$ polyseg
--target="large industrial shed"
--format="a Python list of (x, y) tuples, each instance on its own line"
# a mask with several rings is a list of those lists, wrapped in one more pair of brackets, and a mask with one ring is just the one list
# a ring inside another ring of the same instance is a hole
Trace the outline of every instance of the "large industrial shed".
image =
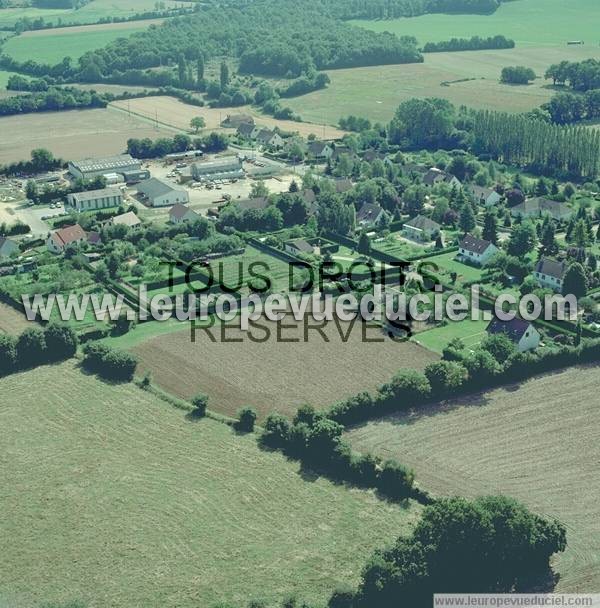
[(187, 190), (175, 188), (168, 183), (158, 178), (151, 178), (140, 183), (137, 187), (138, 193), (148, 205), (154, 207), (171, 206), (179, 203), (184, 204), (189, 202), (189, 195)]
[(89, 180), (99, 176), (113, 173), (122, 174), (126, 172), (141, 171), (142, 167), (142, 163), (128, 154), (124, 154), (110, 157), (91, 159), (85, 159), (77, 161), (70, 161), (68, 167), (70, 172), (73, 177), (81, 179)]

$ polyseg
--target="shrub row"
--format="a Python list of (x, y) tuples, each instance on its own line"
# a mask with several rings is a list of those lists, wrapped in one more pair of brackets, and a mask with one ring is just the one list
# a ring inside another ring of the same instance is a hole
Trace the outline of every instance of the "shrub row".
[(51, 323), (44, 329), (36, 326), (26, 329), (17, 337), (8, 334), (0, 333), (0, 376), (4, 376), (14, 372), (68, 359), (74, 356), (77, 350), (78, 342), (77, 336), (71, 328), (63, 325)]
[(83, 367), (87, 370), (105, 379), (120, 382), (127, 382), (132, 380), (137, 366), (137, 360), (134, 356), (127, 352), (112, 348), (103, 343), (91, 342), (84, 346), (84, 356)]
[(326, 414), (330, 419), (341, 424), (355, 424), (395, 412), (421, 407), (429, 403), (524, 380), (539, 374), (575, 365), (600, 362), (600, 339), (585, 340), (578, 346), (564, 345), (552, 350), (523, 353), (503, 351), (501, 340), (490, 341), (489, 349), (481, 348), (469, 353), (451, 348), (446, 349), (444, 356), (446, 360), (430, 364), (423, 373), (413, 370), (402, 370), (388, 383), (379, 388), (375, 395), (364, 392), (332, 406)]
[(393, 460), (382, 461), (376, 456), (354, 452), (341, 438), (344, 429), (342, 425), (328, 418), (322, 413), (318, 413), (310, 406), (303, 406), (298, 411), (292, 423), (285, 417), (275, 413), (267, 417), (260, 441), (263, 446), (283, 451), (288, 456), (298, 459), (314, 470), (336, 480), (348, 482), (366, 488), (374, 488), (390, 500), (399, 501), (412, 497), (426, 502), (425, 497), (414, 488), (414, 473)]

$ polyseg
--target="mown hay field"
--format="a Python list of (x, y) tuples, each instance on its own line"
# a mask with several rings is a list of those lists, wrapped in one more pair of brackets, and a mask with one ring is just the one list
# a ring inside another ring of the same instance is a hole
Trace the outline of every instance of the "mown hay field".
[(3, 47), (3, 52), (18, 61), (23, 62), (31, 60), (52, 65), (60, 62), (65, 57), (70, 57), (75, 61), (85, 53), (105, 46), (115, 40), (146, 29), (151, 25), (161, 23), (163, 20), (144, 20), (132, 22), (84, 26), (32, 31), (26, 32), (7, 41)]
[(353, 24), (377, 31), (387, 31), (399, 35), (414, 35), (420, 43), (444, 41), (454, 37), (459, 38), (469, 38), (474, 35), (485, 37), (501, 34), (516, 41), (518, 46), (553, 46), (564, 47), (568, 41), (582, 41), (591, 46), (597, 46), (598, 40), (597, 24), (600, 17), (600, 4), (595, 0), (521, 0), (517, 2), (505, 2), (492, 15), (470, 15), (430, 14), (412, 18), (372, 21), (352, 21)]
[(128, 138), (144, 138), (173, 137), (173, 131), (163, 127), (157, 127), (142, 119), (106, 108), (107, 109), (76, 110), (61, 112), (38, 113), (22, 115), (0, 117), (0, 163), (7, 163), (29, 158), (32, 149), (42, 147), (50, 150), (56, 156), (66, 159), (73, 159), (118, 154), (124, 152)]
[[(270, 128), (278, 127), (284, 131), (297, 132), (306, 137), (311, 134), (316, 134), (319, 138), (332, 139), (341, 138), (345, 133), (337, 128), (321, 124), (321, 120), (317, 117), (314, 121), (307, 123), (276, 119), (262, 114), (250, 106), (243, 106), (235, 108), (217, 108), (199, 107), (184, 103), (175, 98), (166, 96), (150, 97), (112, 102), (111, 106), (130, 112), (150, 120), (157, 120), (159, 124), (166, 125), (183, 130), (189, 130), (191, 119), (198, 116), (204, 117), (207, 131), (220, 129), (221, 122), (229, 115), (245, 114), (253, 116), (257, 124)], [(226, 129), (227, 133), (234, 133), (234, 129)], [(336, 123), (339, 116), (332, 122)]]
[(80, 599), (93, 608), (113, 606), (211, 607), (222, 601), (245, 607), (250, 599), (263, 598), (271, 605), (292, 593), (323, 605), (336, 584), (357, 584), (361, 569), (373, 549), (410, 530), (421, 509), (411, 502), (405, 508), (380, 501), (373, 493), (336, 485), (322, 478), (307, 481), (297, 465), (279, 454), (260, 451), (253, 436), (236, 436), (229, 426), (211, 420), (191, 421), (184, 414), (133, 385), (111, 386), (83, 374), (71, 363), (66, 363), (1, 379), (0, 422), (1, 511), (0, 604), (29, 606)]
[[(425, 63), (357, 68), (327, 71), (332, 83), (327, 88), (285, 102), (306, 120), (336, 124), (340, 117), (352, 114), (386, 122), (392, 118), (399, 103), (409, 98), (442, 97), (457, 105), (511, 112), (528, 111), (548, 101), (554, 93), (550, 82), (542, 79), (546, 69), (552, 64), (563, 60), (578, 61), (591, 57), (600, 58), (600, 49), (595, 43), (580, 47), (520, 47), (504, 50), (425, 54)], [(539, 78), (527, 86), (504, 85), (499, 82), (502, 67), (521, 64), (533, 68)]]
[[(309, 403), (317, 407), (325, 407), (366, 390), (373, 391), (386, 382), (400, 369), (406, 367), (422, 369), (428, 364), (439, 359), (438, 355), (412, 342), (395, 342), (386, 337), (379, 328), (362, 329), (358, 322), (352, 327), (347, 323), (327, 323), (321, 330), (304, 328), (304, 324), (288, 316), (280, 326), (263, 318), (256, 323), (260, 326), (245, 332), (233, 323), (223, 325), (219, 322), (209, 329), (195, 331), (196, 342), (192, 342), (192, 332), (188, 329), (154, 337), (145, 335), (141, 342), (135, 343), (135, 330), (123, 338), (125, 343), (140, 359), (140, 371), (150, 371), (155, 382), (165, 390), (187, 400), (201, 391), (209, 395), (211, 409), (234, 416), (242, 406), (253, 406), (261, 419), (273, 411), (292, 416), (300, 405)], [(313, 328), (320, 324), (307, 317)]]
[[(156, 0), (93, 0), (80, 8), (72, 9), (43, 9), (31, 7), (24, 7), (0, 9), (0, 29), (9, 29), (13, 27), (16, 21), (22, 18), (36, 19), (43, 18), (46, 22), (59, 23), (59, 19), (64, 23), (79, 23), (84, 24), (95, 23), (102, 19), (121, 18), (128, 18), (141, 13), (155, 10)], [(165, 8), (174, 8), (184, 5), (183, 0), (164, 0)]]
[(0, 301), (0, 333), (2, 332), (15, 335), (19, 334), (24, 330), (36, 324), (28, 321), (25, 316), (10, 306)]
[(571, 368), (531, 380), (519, 386), (512, 386), (432, 408), (422, 412), (375, 421), (350, 431), (347, 436), (356, 449), (373, 451), (385, 458), (394, 457), (414, 468), (420, 485), (438, 495), (458, 495), (472, 497), (485, 494), (502, 493), (519, 499), (536, 512), (559, 519), (567, 526), (568, 548), (555, 562), (560, 578), (557, 589), (563, 592), (600, 592), (600, 482), (597, 469), (600, 458), (600, 400), (598, 378), (600, 367)]

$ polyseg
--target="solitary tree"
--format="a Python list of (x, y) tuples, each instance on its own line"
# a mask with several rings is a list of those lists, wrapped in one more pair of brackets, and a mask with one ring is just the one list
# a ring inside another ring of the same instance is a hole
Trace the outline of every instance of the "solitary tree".
[(585, 297), (588, 289), (588, 280), (584, 269), (582, 265), (578, 263), (575, 263), (570, 266), (565, 275), (563, 283), (563, 295), (567, 295), (571, 294), (579, 298)]
[(221, 89), (225, 89), (229, 84), (230, 81), (229, 68), (226, 62), (222, 61), (220, 68), (220, 79)]
[(190, 126), (193, 128), (195, 133), (197, 133), (206, 126), (205, 119), (202, 117), (199, 116), (192, 118), (190, 122)]
[(192, 400), (192, 404), (194, 408), (194, 414), (199, 417), (205, 417), (207, 408), (209, 399), (207, 395), (203, 394), (197, 394)]
[(484, 221), (483, 234), (482, 232), (483, 239), (487, 240), (491, 242), (496, 246), (498, 242), (498, 222), (496, 213), (492, 210), (487, 210), (484, 217)]
[(471, 206), (467, 201), (462, 207), (460, 214), (459, 222), (459, 226), (465, 234), (472, 231), (476, 225), (476, 220)]

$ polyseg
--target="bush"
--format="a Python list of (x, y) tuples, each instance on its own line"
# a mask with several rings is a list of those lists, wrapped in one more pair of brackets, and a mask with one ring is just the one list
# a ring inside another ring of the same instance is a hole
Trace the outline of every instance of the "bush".
[(15, 370), (17, 362), (17, 342), (16, 338), (8, 334), (0, 333), (0, 377), (11, 373)]
[(430, 364), (425, 369), (425, 374), (431, 386), (432, 395), (441, 398), (455, 394), (460, 388), (466, 380), (467, 374), (465, 367), (458, 363), (447, 361), (442, 361)]
[(61, 361), (72, 357), (76, 354), (78, 346), (78, 339), (77, 335), (73, 329), (64, 325), (51, 323), (46, 328), (45, 333), (45, 337), (48, 359), (54, 361)]
[(282, 448), (287, 445), (290, 437), (290, 424), (287, 418), (277, 413), (272, 413), (267, 418), (264, 425), (264, 430), (260, 440), (263, 444), (273, 448)]
[(16, 345), (17, 359), (17, 363), (20, 368), (26, 369), (38, 366), (46, 362), (47, 355), (45, 333), (41, 328), (33, 327), (25, 330), (19, 337)]
[(240, 410), (238, 415), (239, 419), (237, 426), (238, 430), (249, 433), (254, 431), (255, 422), (257, 417), (256, 412), (251, 408), (247, 407)]
[(351, 587), (347, 586), (343, 586), (336, 589), (331, 596), (327, 605), (328, 608), (352, 608), (354, 604), (354, 593)]
[(209, 398), (206, 394), (197, 394), (191, 401), (194, 408), (194, 414), (198, 417), (205, 417), (207, 409)]
[(88, 343), (84, 348), (84, 356), (83, 367), (89, 371), (97, 374), (104, 379), (121, 382), (131, 382), (137, 366), (137, 359), (129, 353), (120, 350), (114, 349), (104, 344), (94, 343)]

